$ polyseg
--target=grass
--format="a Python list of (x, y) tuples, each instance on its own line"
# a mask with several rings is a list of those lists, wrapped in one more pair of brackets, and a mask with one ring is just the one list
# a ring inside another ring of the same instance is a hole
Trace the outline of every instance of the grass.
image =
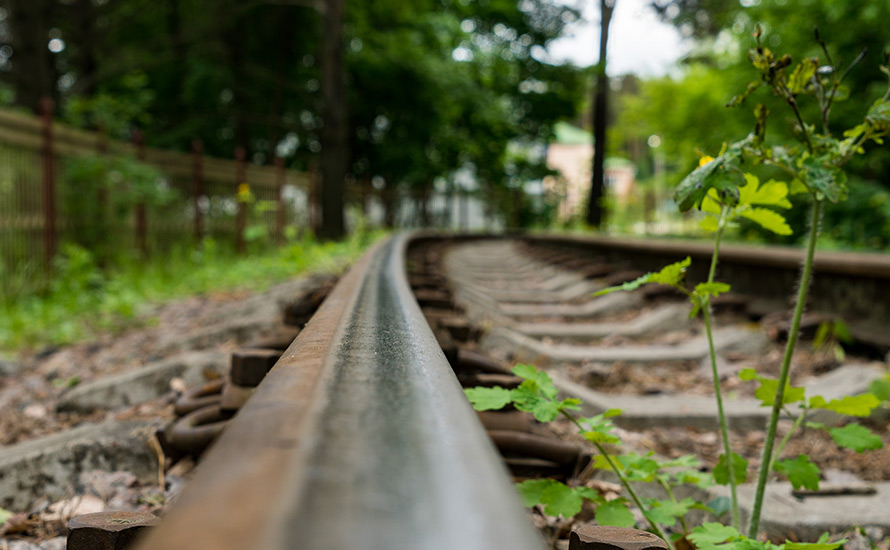
[[(360, 255), (381, 233), (358, 232), (345, 241), (321, 243), (311, 238), (305, 238), (277, 248), (241, 257), (223, 251), (212, 241), (206, 241), (200, 251), (183, 250), (149, 262), (128, 261), (113, 269), (101, 270), (88, 250), (72, 246), (65, 247), (56, 262), (55, 275), (46, 291), (40, 294), (9, 291), (17, 285), (6, 284), (7, 293), (0, 299), (0, 350), (11, 352), (30, 350), (76, 342), (107, 332), (117, 332), (152, 320), (145, 315), (150, 305), (190, 295), (247, 288), (257, 291), (305, 272), (335, 272)], [(14, 274), (6, 280), (25, 279), (28, 274)], [(27, 287), (23, 280), (19, 287)]]

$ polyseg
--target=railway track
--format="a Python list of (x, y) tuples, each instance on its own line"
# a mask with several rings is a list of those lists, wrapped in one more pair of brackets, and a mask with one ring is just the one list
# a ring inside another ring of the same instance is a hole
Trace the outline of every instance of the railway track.
[[(558, 427), (539, 426), (523, 412), (474, 413), (460, 389), (464, 387), (519, 384), (508, 368), (515, 362), (530, 362), (548, 370), (564, 393), (580, 397), (591, 414), (618, 407), (625, 412), (617, 420), (632, 445), (663, 454), (704, 450), (706, 465), (715, 461), (714, 414), (701, 327), (681, 301), (661, 287), (593, 299), (591, 293), (688, 255), (694, 259), (689, 278), (700, 279), (710, 250), (702, 245), (587, 238), (526, 237), (521, 239), (400, 235), (373, 248), (343, 277), (285, 351), (246, 354), (278, 359), (260, 369), (266, 377), (248, 384), (240, 366), (242, 385), (259, 385), (206, 453), (182, 495), (137, 548), (141, 549), (416, 548), (565, 548), (572, 525), (533, 514), (536, 532), (511, 485), (511, 479), (543, 476), (572, 479), (590, 462), (590, 453)], [(726, 246), (718, 278), (731, 283), (736, 292), (715, 301), (720, 368), (733, 394), (727, 405), (735, 433), (754, 448), (766, 414), (735, 375), (742, 366), (773, 369), (778, 343), (787, 332), (787, 301), (800, 259), (797, 251)], [(890, 259), (880, 256), (828, 254), (817, 257), (815, 287), (805, 332), (836, 316), (845, 318), (856, 340), (846, 361), (834, 361), (819, 350), (806, 350), (796, 358), (808, 378), (800, 381), (828, 398), (862, 391), (888, 368), (880, 359), (890, 348), (885, 328), (890, 321)], [(769, 495), (764, 528), (805, 538), (842, 525), (846, 517), (890, 531), (890, 473), (883, 467), (854, 462), (859, 478), (832, 473), (857, 494), (842, 496), (844, 513), (838, 516), (838, 500), (792, 498), (789, 486), (776, 482)], [(804, 440), (790, 443), (789, 449), (808, 445)], [(887, 438), (885, 421), (874, 419)]]

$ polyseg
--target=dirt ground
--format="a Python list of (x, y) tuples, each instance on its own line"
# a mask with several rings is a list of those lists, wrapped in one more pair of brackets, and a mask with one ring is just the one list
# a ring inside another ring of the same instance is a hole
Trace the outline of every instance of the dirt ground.
[[(71, 387), (114, 374), (135, 369), (174, 354), (189, 350), (178, 343), (201, 340), (195, 336), (231, 322), (234, 317), (241, 320), (271, 315), (280, 320), (280, 310), (289, 295), (302, 288), (293, 281), (259, 292), (244, 291), (216, 293), (182, 299), (153, 307), (137, 326), (119, 334), (107, 334), (88, 342), (24, 353), (12, 359), (16, 372), (0, 375), (0, 448), (61, 431), (77, 425), (112, 420), (154, 419), (166, 422), (174, 418), (172, 404), (182, 389), (172, 384), (168, 394), (152, 401), (112, 411), (99, 411), (87, 414), (55, 413), (56, 405), (62, 395)], [(76, 515), (105, 510), (127, 510), (159, 513), (179, 492), (195, 463), (186, 458), (169, 470), (155, 484), (143, 484), (128, 472), (83, 472), (71, 485), (77, 489), (61, 500), (42, 499), (27, 510), (0, 510), (0, 550), (64, 550), (67, 520)], [(226, 341), (211, 341), (212, 349), (218, 351), (234, 350), (239, 343), (234, 337)], [(8, 513), (14, 514), (3, 522)]]

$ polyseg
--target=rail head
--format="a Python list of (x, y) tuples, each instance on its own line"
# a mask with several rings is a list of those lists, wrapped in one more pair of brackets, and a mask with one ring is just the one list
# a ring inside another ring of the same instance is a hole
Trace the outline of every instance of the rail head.
[(467, 401), (408, 286), (404, 270), (404, 255), (411, 236), (402, 234), (375, 247), (364, 256), (341, 281), (207, 455), (195, 476), (158, 528), (138, 548), (171, 550), (282, 549), (487, 549), (497, 547), (519, 550), (543, 548), (540, 537), (527, 519), (505, 469)]

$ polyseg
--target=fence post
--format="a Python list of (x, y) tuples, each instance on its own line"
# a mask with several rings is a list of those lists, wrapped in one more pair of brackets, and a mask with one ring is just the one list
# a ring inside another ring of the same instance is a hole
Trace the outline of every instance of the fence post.
[(276, 155), (274, 160), (276, 188), (277, 192), (276, 227), (275, 232), (277, 245), (281, 245), (284, 241), (284, 229), (286, 222), (286, 216), (284, 199), (283, 194), (283, 190), (285, 182), (285, 165), (284, 158)]
[(43, 97), (40, 102), (42, 118), (42, 172), (43, 214), (44, 266), (48, 273), (52, 268), (52, 260), (55, 254), (57, 245), (56, 236), (55, 184), (53, 143), (52, 120), (54, 105), (53, 100), (49, 97)]
[(319, 191), (321, 175), (318, 166), (317, 161), (310, 161), (308, 168), (309, 172), (308, 207), (308, 218), (309, 226), (313, 234), (317, 234), (320, 226), (320, 218)]
[[(140, 200), (135, 206), (135, 229), (136, 245), (143, 259), (148, 258), (147, 233), (147, 226), (146, 207), (144, 201)], [(145, 156), (144, 145), (144, 134), (140, 129), (136, 129), (133, 134), (133, 140), (136, 150), (136, 157), (140, 162), (144, 160)]]
[[(106, 186), (106, 173), (103, 169), (103, 175), (102, 180), (98, 182), (97, 196), (98, 218), (96, 222), (100, 229), (101, 235), (97, 243), (99, 250), (96, 250), (98, 265), (104, 268), (111, 255), (112, 249), (110, 241), (110, 236), (112, 232), (111, 224), (108, 220), (108, 206), (109, 200), (108, 189)], [(108, 156), (108, 136), (104, 124), (99, 123), (97, 129), (96, 151), (98, 155), (104, 158)]]
[(246, 253), (245, 229), (246, 227), (246, 202), (241, 199), (240, 186), (246, 183), (246, 152), (243, 146), (239, 146), (235, 148), (236, 172), (235, 176), (236, 182), (237, 213), (236, 216), (236, 249), (237, 253), (242, 254)]
[(204, 231), (203, 228), (203, 214), (201, 210), (200, 201), (203, 194), (203, 142), (199, 139), (192, 140), (192, 167), (193, 187), (194, 209), (194, 232), (196, 241), (196, 245), (200, 247), (203, 240)]

